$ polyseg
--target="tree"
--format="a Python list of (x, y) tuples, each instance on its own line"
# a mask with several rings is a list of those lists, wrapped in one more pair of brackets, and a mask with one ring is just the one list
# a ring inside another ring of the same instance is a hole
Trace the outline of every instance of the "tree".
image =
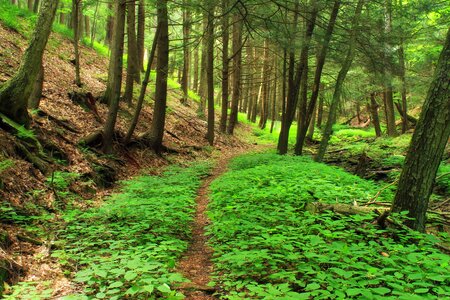
[(229, 118), (229, 122), (227, 130), (227, 133), (232, 135), (238, 120), (238, 115), (239, 103), (241, 84), (241, 75), (242, 53), (242, 28), (243, 22), (239, 14), (235, 12), (233, 23), (233, 46), (232, 44), (233, 52), (233, 90), (232, 95), (231, 110)]
[(104, 96), (109, 106), (108, 114), (103, 133), (103, 151), (106, 153), (112, 153), (112, 145), (113, 135), (119, 107), (119, 101), (121, 92), (123, 60), (124, 42), (125, 17), (126, 13), (126, 0), (116, 0), (115, 5), (115, 13), (114, 30), (109, 68), (108, 86)]
[(346, 56), (341, 69), (338, 75), (328, 117), (326, 125), (323, 132), (323, 135), (318, 152), (315, 158), (316, 161), (322, 161), (326, 151), (332, 132), (332, 127), (336, 121), (337, 110), (341, 95), (342, 89), (345, 79), (353, 61), (355, 54), (355, 50), (357, 33), (357, 29), (359, 25), (359, 21), (364, 1), (365, 0), (358, 0), (356, 10), (353, 18), (352, 27), (351, 31), (349, 33), (348, 46)]
[[(277, 150), (279, 154), (286, 154), (288, 149), (289, 131), (295, 116), (295, 112), (297, 107), (300, 84), (307, 65), (308, 55), (311, 40), (314, 30), (318, 13), (318, 6), (316, 0), (312, 0), (311, 5), (312, 9), (307, 17), (303, 42), (301, 47), (300, 60), (295, 71), (295, 53), (293, 48), (290, 49), (289, 54), (288, 82), (286, 106), (284, 116), (282, 120), (281, 129), (278, 141)], [(297, 28), (296, 28), (298, 16), (298, 4), (295, 9), (294, 20), (294, 24), (293, 33), (291, 38), (291, 42), (295, 41)]]
[(341, 0), (335, 0), (334, 3), (329, 21), (327, 27), (325, 35), (324, 40), (319, 53), (317, 59), (315, 74), (311, 98), (306, 111), (305, 117), (299, 123), (299, 129), (297, 133), (297, 139), (295, 149), (295, 155), (301, 155), (303, 148), (308, 127), (319, 95), (319, 90), (323, 68), (331, 39), (339, 10), (341, 4)]
[(190, 66), (190, 47), (189, 47), (191, 14), (190, 7), (186, 7), (186, 1), (184, 1), (183, 16), (183, 66), (181, 84), (181, 88), (183, 92), (183, 97), (181, 102), (184, 104), (187, 104), (188, 98), (189, 78)]
[(43, 0), (41, 6), (36, 25), (29, 45), (25, 52), (21, 65), (14, 76), (0, 87), (0, 112), (7, 116), (18, 123), (28, 127), (30, 123), (30, 118), (27, 111), (28, 100), (33, 90), (36, 81), (41, 71), (43, 54), (46, 46), (59, 1), (55, 0)]
[(80, 8), (81, 0), (72, 0), (72, 25), (74, 38), (73, 39), (74, 50), (75, 60), (75, 84), (80, 87), (82, 85), (81, 81), (80, 72), (80, 55), (79, 50), (80, 28)]
[(147, 68), (142, 84), (141, 89), (134, 116), (129, 129), (125, 138), (124, 144), (128, 144), (130, 141), (132, 136), (139, 119), (140, 114), (143, 104), (145, 97), (146, 90), (149, 82), (151, 70), (152, 70), (151, 66), (152, 66), (155, 55), (158, 37), (160, 31), (159, 27), (157, 27), (150, 52), (148, 61)]
[(404, 166), (400, 178), (392, 209), (393, 212), (408, 211), (408, 217), (413, 219), (405, 221), (409, 227), (421, 231), (425, 230), (426, 213), (436, 174), (446, 145), (450, 135), (450, 107), (449, 103), (450, 95), (450, 28), (447, 33), (447, 37), (436, 68), (421, 114), (412, 138), (406, 157)]
[(166, 112), (167, 92), (167, 81), (169, 66), (169, 47), (168, 24), (167, 0), (157, 0), (157, 19), (159, 30), (157, 45), (157, 58), (155, 96), (155, 101), (152, 124), (149, 132), (145, 134), (145, 138), (156, 153), (162, 151), (162, 142), (164, 133)]
[(139, 62), (136, 33), (135, 20), (136, 20), (135, 15), (135, 0), (131, 1), (127, 1), (127, 31), (128, 43), (127, 41), (128, 49), (127, 72), (125, 92), (124, 95), (124, 100), (130, 105), (132, 104), (134, 84), (134, 82), (140, 83), (140, 79)]
[(208, 6), (208, 24), (206, 34), (206, 43), (207, 47), (206, 56), (206, 67), (207, 87), (208, 119), (207, 138), (210, 145), (212, 146), (214, 142), (214, 124), (215, 120), (214, 103), (214, 10), (215, 6), (212, 1), (207, 0)]
[(226, 132), (228, 113), (229, 84), (229, 59), (228, 55), (229, 49), (228, 50), (229, 42), (229, 18), (227, 13), (228, 7), (228, 0), (222, 0), (222, 15), (223, 13), (222, 22), (222, 90), (221, 113), (220, 124), (219, 128), (222, 133)]
[(137, 39), (137, 49), (138, 63), (139, 69), (140, 71), (144, 71), (144, 54), (145, 32), (145, 0), (139, 0), (138, 8)]

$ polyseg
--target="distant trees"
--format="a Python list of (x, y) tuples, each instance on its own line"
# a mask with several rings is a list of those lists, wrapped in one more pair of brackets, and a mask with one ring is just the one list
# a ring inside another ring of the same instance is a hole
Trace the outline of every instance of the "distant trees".
[(411, 219), (406, 221), (407, 226), (420, 231), (424, 231), (426, 215), (429, 200), (438, 168), (441, 162), (442, 155), (450, 135), (450, 28), (447, 33), (445, 44), (440, 56), (431, 85), (428, 91), (427, 97), (423, 105), (421, 114), (412, 138), (400, 178), (392, 209), (393, 212), (408, 211), (408, 215)]
[(35, 83), (42, 71), (42, 59), (47, 41), (52, 28), (53, 21), (59, 1), (55, 0), (42, 0), (41, 8), (38, 17), (35, 29), (33, 33), (28, 47), (25, 53), (18, 71), (12, 78), (0, 87), (0, 112), (7, 116), (18, 123), (26, 126), (30, 126), (30, 118), (27, 111), (28, 101), (35, 85)]

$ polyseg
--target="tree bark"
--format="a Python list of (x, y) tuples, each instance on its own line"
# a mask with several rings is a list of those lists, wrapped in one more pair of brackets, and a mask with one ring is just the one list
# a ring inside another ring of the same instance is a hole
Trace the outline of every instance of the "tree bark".
[(231, 135), (234, 133), (234, 129), (237, 123), (238, 119), (239, 100), (241, 91), (241, 76), (242, 54), (242, 26), (243, 26), (241, 18), (239, 14), (235, 14), (233, 17), (233, 42), (232, 49), (234, 57), (233, 58), (233, 86), (231, 108), (227, 133)]
[(42, 64), (42, 59), (49, 35), (51, 31), (53, 21), (58, 5), (58, 1), (54, 0), (43, 0), (42, 5), (32, 37), (23, 57), (21, 65), (15, 75), (7, 82), (0, 86), (0, 112), (3, 113), (14, 121), (22, 125), (29, 126), (30, 122), (30, 118), (27, 111), (28, 100), (33, 90), (36, 80), (39, 76)]
[(449, 105), (450, 93), (450, 28), (447, 33), (446, 41), (442, 51), (435, 71), (433, 80), (431, 84), (417, 125), (415, 129), (400, 178), (392, 209), (393, 212), (408, 211), (408, 216), (413, 220), (407, 220), (406, 225), (414, 229), (421, 231), (425, 230), (426, 213), (429, 201), (438, 168), (441, 162), (442, 155), (450, 135), (450, 105)]
[(128, 49), (128, 54), (127, 71), (125, 91), (124, 96), (124, 100), (131, 106), (133, 98), (134, 82), (140, 83), (140, 75), (138, 58), (137, 45), (136, 30), (135, 25), (136, 21), (135, 14), (136, 6), (134, 1), (127, 0), (127, 33), (128, 39), (127, 43)]
[[(301, 48), (300, 61), (295, 72), (294, 60), (295, 61), (294, 53), (292, 51), (289, 55), (289, 63), (287, 96), (285, 116), (282, 121), (281, 129), (278, 141), (277, 150), (279, 154), (286, 154), (288, 149), (289, 131), (295, 116), (296, 111), (301, 80), (306, 66), (311, 39), (316, 24), (316, 20), (318, 13), (318, 6), (316, 0), (311, 1), (312, 10), (307, 19), (306, 30), (305, 29), (304, 40)], [(294, 32), (293, 37), (295, 40), (296, 25), (298, 17), (298, 5), (297, 3), (294, 18)]]
[(106, 25), (106, 29), (105, 44), (109, 46), (111, 46), (112, 41), (113, 37), (114, 17), (113, 19), (113, 2), (108, 2), (108, 13)]
[(73, 32), (74, 36), (73, 41), (75, 60), (75, 84), (79, 87), (83, 86), (82, 85), (80, 74), (80, 55), (79, 51), (80, 27), (79, 23), (80, 19), (79, 17), (80, 15), (80, 6), (81, 0), (72, 0), (72, 24)]
[(208, 25), (206, 34), (207, 44), (206, 65), (207, 87), (208, 109), (207, 134), (207, 138), (209, 145), (213, 146), (214, 142), (214, 125), (215, 120), (214, 101), (214, 8), (215, 10), (214, 4), (207, 0), (208, 10)]
[(266, 38), (264, 42), (263, 66), (262, 75), (263, 73), (262, 80), (262, 85), (261, 106), (261, 110), (260, 117), (259, 128), (264, 129), (266, 125), (269, 113), (268, 108), (269, 110), (269, 100), (270, 102), (269, 87), (270, 76), (269, 67), (269, 46), (268, 41)]
[(195, 47), (194, 53), (193, 74), (193, 89), (197, 94), (198, 90), (198, 79), (199, 71), (198, 73), (199, 65), (199, 46)]
[(222, 92), (221, 111), (221, 115), (220, 124), (219, 128), (222, 133), (226, 133), (228, 113), (229, 83), (229, 60), (228, 56), (229, 48), (229, 20), (227, 12), (228, 8), (228, 0), (222, 0), (222, 15), (223, 13), (222, 22)]
[[(191, 24), (190, 26), (191, 16), (190, 7), (185, 7), (183, 10), (183, 66), (181, 82), (181, 88), (183, 92), (183, 97), (181, 102), (184, 104), (187, 104), (188, 98), (189, 81), (190, 67), (190, 49), (189, 44)], [(185, 6), (187, 4), (186, 0), (184, 2)]]
[(158, 26), (160, 30), (157, 43), (157, 69), (155, 99), (155, 103), (153, 115), (153, 119), (150, 131), (146, 135), (150, 145), (158, 154), (162, 149), (162, 144), (165, 125), (167, 94), (167, 82), (169, 66), (169, 46), (168, 23), (167, 0), (157, 0), (157, 14)]
[(33, 7), (33, 11), (34, 13), (38, 13), (39, 9), (40, 0), (34, 0)]
[(392, 70), (392, 64), (393, 60), (392, 55), (392, 48), (390, 44), (385, 38), (390, 37), (392, 30), (392, 0), (385, 0), (385, 32), (384, 43), (385, 51), (384, 55), (386, 67), (383, 76), (384, 80), (383, 84), (384, 84), (385, 103), (385, 107), (387, 128), (387, 132), (388, 136), (397, 136), (398, 134), (396, 130), (395, 119), (395, 115), (393, 97)]
[(308, 125), (311, 119), (317, 100), (319, 93), (319, 89), (323, 67), (325, 62), (326, 57), (330, 41), (333, 33), (334, 27), (341, 3), (341, 0), (336, 0), (333, 7), (330, 18), (325, 35), (322, 47), (318, 56), (314, 80), (313, 88), (311, 98), (306, 112), (306, 116), (304, 120), (301, 121), (302, 125), (300, 129), (297, 133), (297, 139), (295, 149), (295, 155), (301, 155), (302, 153)]
[(332, 126), (335, 124), (337, 116), (337, 110), (339, 105), (343, 84), (353, 61), (355, 54), (356, 38), (357, 38), (359, 22), (362, 10), (364, 4), (364, 0), (359, 0), (353, 17), (352, 26), (350, 33), (349, 39), (347, 43), (348, 47), (345, 60), (344, 61), (338, 76), (336, 83), (332, 101), (330, 107), (327, 122), (323, 132), (323, 136), (315, 160), (319, 162), (323, 160), (327, 147), (332, 134)]
[(379, 106), (375, 98), (375, 93), (371, 93), (370, 98), (370, 110), (372, 121), (376, 134), (377, 137), (381, 137), (382, 133), (379, 119), (378, 110)]
[(106, 153), (112, 153), (112, 147), (113, 135), (119, 107), (119, 101), (121, 93), (123, 60), (124, 42), (125, 19), (126, 11), (126, 0), (116, 0), (115, 5), (115, 14), (116, 18), (114, 22), (114, 31), (109, 68), (109, 76), (108, 80), (110, 89), (110, 92), (107, 96), (107, 103), (109, 103), (109, 110), (103, 133), (103, 141), (102, 150)]
[(138, 121), (145, 97), (146, 90), (150, 79), (151, 67), (153, 63), (156, 51), (156, 48), (160, 30), (159, 25), (156, 30), (148, 60), (147, 69), (142, 84), (139, 98), (137, 104), (135, 113), (132, 122), (125, 138), (125, 144), (128, 144), (130, 141), (136, 126), (137, 126)]
[(137, 33), (137, 40), (138, 70), (142, 71), (143, 73), (144, 69), (144, 60), (145, 28), (145, 0), (139, 0), (138, 7), (138, 12)]

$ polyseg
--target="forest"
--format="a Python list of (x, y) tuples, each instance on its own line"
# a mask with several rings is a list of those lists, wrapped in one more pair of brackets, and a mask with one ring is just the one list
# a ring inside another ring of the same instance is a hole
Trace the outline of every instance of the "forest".
[(209, 300), (214, 299), (450, 299), (450, 0), (0, 0), (0, 300), (173, 299)]

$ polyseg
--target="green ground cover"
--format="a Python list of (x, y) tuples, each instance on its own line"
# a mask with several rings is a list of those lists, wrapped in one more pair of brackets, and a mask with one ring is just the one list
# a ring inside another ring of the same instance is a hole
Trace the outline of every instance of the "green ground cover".
[[(124, 183), (123, 191), (119, 194), (114, 195), (100, 207), (87, 210), (69, 209), (63, 215), (64, 221), (56, 235), (58, 248), (52, 255), (58, 258), (65, 268), (68, 276), (75, 274), (74, 280), (84, 286), (83, 295), (67, 296), (63, 299), (156, 299), (160, 298), (173, 299), (183, 299), (182, 295), (173, 290), (175, 284), (186, 280), (174, 270), (175, 264), (182, 252), (186, 250), (190, 237), (190, 225), (193, 219), (196, 192), (202, 179), (210, 169), (210, 164), (198, 162), (187, 168), (172, 166), (161, 176), (142, 176)], [(45, 291), (37, 293), (32, 282), (17, 285), (6, 299), (26, 299), (23, 295), (36, 295), (34, 299), (50, 299), (51, 292)]]
[[(382, 229), (372, 224), (373, 215), (340, 216), (333, 213), (313, 214), (304, 209), (306, 203), (314, 201), (348, 203), (355, 201), (363, 204), (381, 188), (374, 183), (349, 174), (340, 169), (316, 163), (305, 157), (278, 156), (274, 154), (245, 155), (233, 161), (230, 171), (211, 184), (212, 201), (209, 207), (209, 213), (212, 223), (208, 231), (211, 236), (211, 244), (215, 251), (216, 283), (224, 287), (228, 299), (380, 299), (434, 299), (450, 297), (450, 256), (442, 253), (434, 247), (438, 237), (394, 229)], [(387, 190), (380, 195), (380, 201), (392, 199), (392, 191)], [(448, 234), (441, 237), (448, 239)]]

